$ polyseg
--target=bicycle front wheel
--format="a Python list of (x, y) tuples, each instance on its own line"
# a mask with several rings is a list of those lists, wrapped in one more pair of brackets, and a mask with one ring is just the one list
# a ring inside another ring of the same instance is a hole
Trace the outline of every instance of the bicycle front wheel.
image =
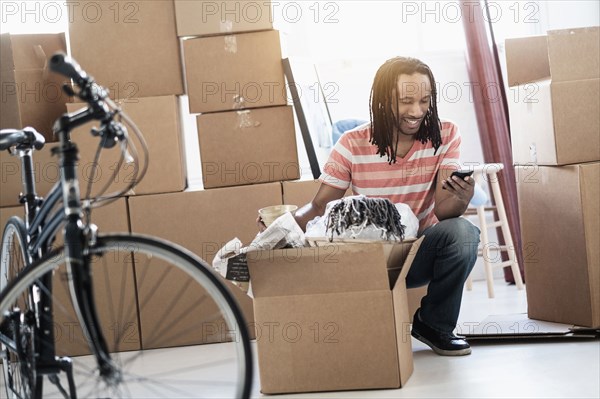
[[(252, 381), (252, 358), (247, 328), (235, 301), (217, 276), (206, 263), (182, 248), (155, 238), (132, 235), (99, 236), (96, 244), (87, 249), (89, 266), (93, 277), (93, 297), (99, 318), (100, 328), (108, 344), (110, 356), (119, 369), (118, 377), (103, 378), (99, 371), (96, 357), (92, 355), (71, 300), (70, 289), (71, 277), (65, 264), (65, 254), (60, 248), (27, 269), (3, 291), (0, 297), (0, 324), (22, 294), (34, 287), (35, 297), (48, 296), (52, 298), (53, 316), (52, 324), (54, 338), (50, 341), (40, 336), (42, 345), (54, 345), (58, 356), (68, 356), (72, 358), (73, 375), (78, 397), (134, 397), (138, 398), (193, 397), (249, 397)], [(44, 397), (62, 397), (61, 392), (68, 391), (65, 375), (61, 383), (44, 382)], [(52, 286), (45, 286), (40, 278), (48, 273), (53, 273)]]
[[(0, 387), (0, 392), (6, 392), (8, 398), (23, 398), (30, 397), (35, 389), (35, 358), (33, 354), (35, 345), (34, 341), (35, 335), (32, 323), (27, 317), (33, 313), (31, 291), (25, 290), (14, 300), (12, 308), (19, 308), (19, 315), (25, 316), (23, 321), (12, 319), (0, 324), (0, 333), (9, 336), (16, 345), (12, 347), (5, 345), (0, 339), (0, 359), (2, 359), (2, 370), (4, 387)], [(9, 282), (16, 279), (30, 262), (27, 250), (27, 231), (24, 221), (16, 216), (12, 216), (6, 223), (3, 232), (0, 253), (0, 292), (5, 289)]]

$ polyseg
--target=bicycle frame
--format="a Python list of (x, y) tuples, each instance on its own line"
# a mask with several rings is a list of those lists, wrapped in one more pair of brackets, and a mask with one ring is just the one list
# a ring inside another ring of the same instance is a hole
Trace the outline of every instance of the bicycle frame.
[[(50, 245), (63, 225), (64, 244), (67, 268), (70, 275), (69, 286), (74, 307), (84, 333), (97, 360), (101, 375), (110, 378), (119, 378), (108, 354), (107, 344), (101, 331), (96, 309), (94, 304), (89, 265), (86, 259), (85, 249), (95, 232), (83, 223), (83, 211), (77, 174), (78, 149), (70, 139), (70, 132), (77, 127), (99, 117), (92, 108), (86, 108), (74, 113), (63, 115), (55, 124), (54, 133), (59, 139), (58, 146), (52, 149), (53, 154), (59, 157), (60, 179), (51, 189), (45, 200), (38, 197), (36, 190), (32, 154), (33, 150), (19, 150), (22, 166), (23, 193), (21, 200), (25, 209), (25, 220), (27, 231), (27, 252), (30, 262), (40, 258), (50, 250)], [(40, 283), (48, 289), (39, 293), (39, 301), (35, 306), (37, 325), (37, 334), (43, 338), (37, 340), (36, 351), (39, 355), (36, 368), (37, 375), (35, 397), (41, 397), (43, 390), (43, 376), (54, 374), (63, 371), (67, 373), (72, 398), (76, 395), (72, 376), (70, 359), (57, 359), (54, 342), (53, 309), (50, 299), (52, 292), (52, 275), (45, 275)], [(62, 200), (62, 206), (52, 214), (53, 209)], [(12, 348), (13, 342), (4, 342)], [(44, 346), (38, 343), (44, 341)]]

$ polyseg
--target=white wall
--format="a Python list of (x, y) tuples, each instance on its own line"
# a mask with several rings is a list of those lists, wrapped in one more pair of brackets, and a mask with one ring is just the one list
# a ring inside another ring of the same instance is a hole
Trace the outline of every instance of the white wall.
[[(457, 12), (458, 1), (362, 1), (279, 2), (279, 7), (289, 11), (301, 9), (301, 13), (274, 12), (276, 27), (282, 31), (285, 41), (287, 55), (311, 59), (318, 66), (321, 81), (337, 88), (328, 101), (333, 120), (352, 118), (369, 119), (368, 100), (373, 78), (377, 69), (386, 59), (398, 55), (413, 56), (421, 59), (430, 65), (440, 88), (439, 108), (440, 116), (456, 121), (463, 135), (462, 162), (484, 162), (474, 107), (468, 84), (469, 80), (466, 67), (466, 45), (462, 19), (469, 16)], [(503, 43), (506, 38), (544, 34), (547, 30), (599, 25), (600, 4), (597, 0), (579, 1), (551, 1), (489, 1), (489, 16), (503, 65)], [(484, 279), (483, 264), (480, 257), (475, 270), (475, 279)], [(304, 161), (303, 170), (308, 170), (306, 157), (301, 157), (301, 166)], [(498, 240), (494, 231), (490, 231), (490, 240)], [(497, 269), (494, 276), (502, 278), (502, 270)]]

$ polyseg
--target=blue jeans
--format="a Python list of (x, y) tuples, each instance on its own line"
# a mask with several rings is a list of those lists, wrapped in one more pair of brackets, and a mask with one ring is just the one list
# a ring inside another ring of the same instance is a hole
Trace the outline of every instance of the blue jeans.
[(480, 230), (467, 219), (461, 217), (444, 220), (424, 230), (421, 235), (426, 235), (415, 257), (406, 279), (407, 287), (412, 288), (428, 284), (427, 295), (421, 300), (420, 314), (421, 320), (430, 327), (441, 332), (452, 332), (456, 326), (460, 309), (464, 284), (472, 269), (477, 259), (477, 252), (480, 239)]

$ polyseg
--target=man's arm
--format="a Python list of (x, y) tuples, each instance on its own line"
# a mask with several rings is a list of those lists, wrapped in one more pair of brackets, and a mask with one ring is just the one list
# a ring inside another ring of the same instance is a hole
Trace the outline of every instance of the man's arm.
[(302, 229), (304, 231), (306, 231), (306, 224), (317, 216), (321, 216), (325, 213), (325, 208), (328, 202), (342, 198), (345, 194), (345, 190), (335, 188), (322, 183), (321, 184), (319, 190), (312, 201), (297, 210), (294, 215), (296, 221)]
[(474, 193), (474, 179), (470, 176), (464, 180), (457, 177), (449, 178), (453, 170), (449, 169), (440, 169), (436, 176), (435, 201), (434, 212), (439, 221), (446, 219), (460, 216), (464, 214)]

